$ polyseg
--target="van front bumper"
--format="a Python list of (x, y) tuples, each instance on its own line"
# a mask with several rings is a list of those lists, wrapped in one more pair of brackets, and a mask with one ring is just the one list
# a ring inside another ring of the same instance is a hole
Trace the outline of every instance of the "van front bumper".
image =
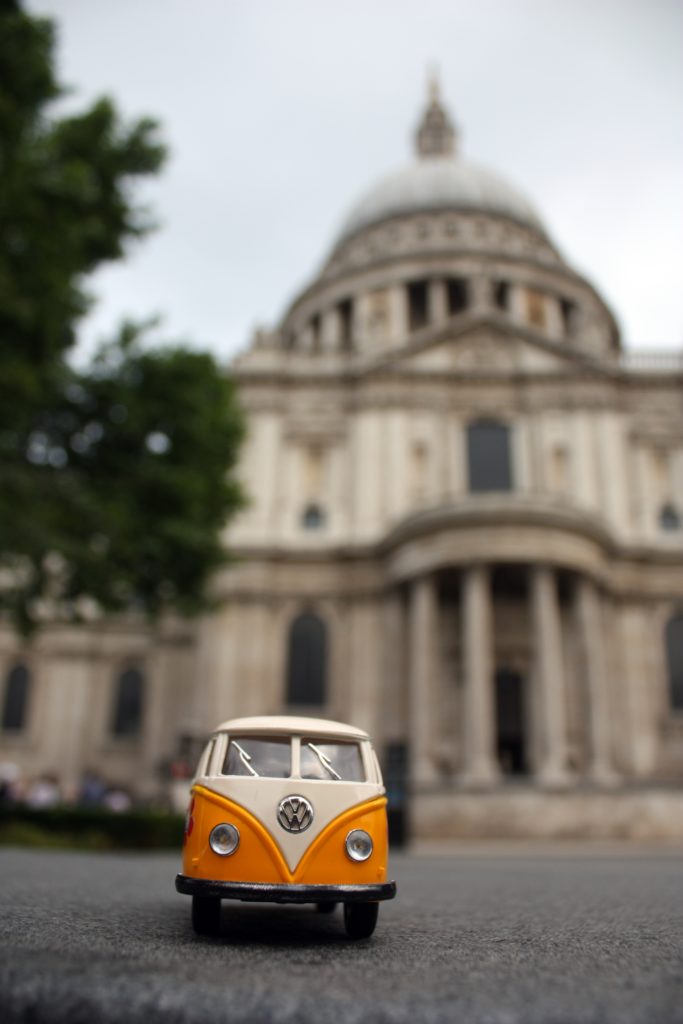
[(281, 884), (217, 881), (195, 878), (178, 873), (174, 884), (178, 892), (198, 897), (228, 899), (253, 902), (296, 903), (316, 903), (333, 902), (354, 903), (383, 901), (393, 899), (396, 894), (396, 883), (393, 881), (382, 883), (351, 885), (305, 884)]

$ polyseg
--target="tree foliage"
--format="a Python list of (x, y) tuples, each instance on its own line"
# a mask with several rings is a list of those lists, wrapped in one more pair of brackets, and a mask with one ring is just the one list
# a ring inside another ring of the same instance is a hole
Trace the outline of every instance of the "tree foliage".
[(124, 256), (127, 243), (146, 234), (151, 226), (147, 212), (133, 201), (134, 182), (159, 170), (165, 155), (156, 124), (147, 118), (124, 126), (110, 100), (102, 98), (79, 116), (51, 117), (50, 105), (62, 94), (51, 67), (55, 32), (50, 22), (28, 16), (17, 3), (5, 2), (0, 11), (0, 321), (0, 603), (24, 632), (44, 620), (56, 617), (87, 618), (102, 612), (137, 608), (153, 615), (170, 606), (189, 613), (205, 606), (207, 580), (226, 557), (219, 532), (242, 498), (232, 476), (243, 429), (232, 386), (211, 356), (177, 346), (149, 345), (147, 329), (126, 323), (85, 369), (75, 369), (68, 360), (90, 300), (85, 289), (86, 276), (103, 263)]

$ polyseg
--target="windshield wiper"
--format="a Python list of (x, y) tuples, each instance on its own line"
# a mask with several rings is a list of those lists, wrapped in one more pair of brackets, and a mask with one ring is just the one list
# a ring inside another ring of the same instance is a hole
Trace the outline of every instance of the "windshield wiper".
[(247, 769), (250, 774), (255, 777), (259, 777), (259, 773), (252, 768), (251, 763), (252, 757), (234, 740), (231, 742), (238, 752), (240, 760)]
[(331, 776), (340, 781), (342, 781), (342, 777), (333, 768), (329, 758), (315, 745), (309, 742), (307, 745), (315, 754), (324, 768), (328, 771)]

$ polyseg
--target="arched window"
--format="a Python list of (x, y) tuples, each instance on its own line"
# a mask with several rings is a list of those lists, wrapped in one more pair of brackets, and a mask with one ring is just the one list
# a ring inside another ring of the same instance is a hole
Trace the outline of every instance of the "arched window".
[(292, 623), (289, 634), (287, 673), (287, 705), (321, 706), (325, 704), (326, 694), (326, 678), (327, 646), (326, 627), (322, 620), (313, 614), (308, 613), (298, 616)]
[(670, 619), (665, 630), (665, 639), (669, 679), (670, 704), (674, 711), (683, 711), (683, 614), (680, 613)]
[(111, 731), (116, 736), (126, 736), (130, 737), (138, 735), (141, 730), (144, 693), (144, 676), (138, 669), (130, 668), (122, 672), (118, 678), (114, 698), (113, 713)]
[(492, 420), (481, 420), (469, 425), (467, 429), (467, 447), (469, 482), (470, 492), (507, 491), (512, 489), (512, 477), (510, 451), (510, 430), (506, 425)]
[(678, 511), (674, 505), (670, 502), (666, 502), (660, 509), (659, 520), (660, 526), (662, 530), (673, 531), (680, 529), (681, 525), (681, 519)]
[(22, 664), (16, 664), (8, 673), (6, 678), (2, 711), (2, 729), (9, 731), (20, 731), (25, 727), (30, 681), (30, 674), (26, 666)]
[(321, 529), (325, 524), (325, 514), (321, 507), (314, 503), (310, 503), (304, 510), (302, 517), (302, 524), (305, 529), (310, 530), (314, 530)]

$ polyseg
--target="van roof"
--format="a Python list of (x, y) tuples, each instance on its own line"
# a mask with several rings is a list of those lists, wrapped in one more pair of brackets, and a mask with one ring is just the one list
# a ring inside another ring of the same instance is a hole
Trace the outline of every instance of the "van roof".
[(228, 720), (221, 723), (214, 731), (219, 732), (242, 733), (250, 732), (288, 734), (309, 734), (314, 733), (319, 736), (341, 736), (359, 739), (368, 739), (368, 733), (354, 726), (334, 721), (301, 716), (255, 716)]

